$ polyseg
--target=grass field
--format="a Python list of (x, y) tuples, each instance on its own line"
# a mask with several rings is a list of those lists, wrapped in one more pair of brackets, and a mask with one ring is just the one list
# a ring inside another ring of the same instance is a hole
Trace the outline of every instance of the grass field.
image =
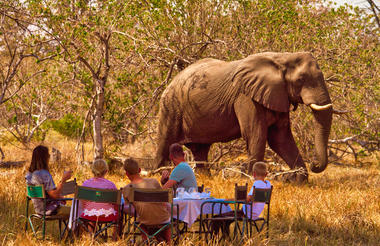
[[(311, 174), (308, 184), (302, 185), (287, 184), (276, 181), (271, 181), (274, 187), (271, 208), (270, 240), (266, 241), (264, 235), (244, 240), (244, 245), (379, 245), (380, 239), (380, 171), (378, 158), (374, 157), (364, 166), (356, 166), (348, 161), (341, 165), (330, 164), (322, 174)], [(47, 227), (47, 240), (43, 241), (36, 240), (30, 231), (24, 233), (25, 217), (25, 182), (24, 178), (30, 157), (30, 151), (21, 150), (13, 146), (2, 147), (9, 160), (27, 160), (24, 168), (0, 169), (0, 241), (2, 245), (58, 245), (57, 225)], [(74, 144), (67, 142), (58, 146), (63, 154), (62, 166), (50, 165), (54, 180), (59, 180), (63, 170), (70, 168), (74, 170), (74, 176), (80, 184), (91, 175), (89, 168), (85, 166), (78, 167), (75, 163)], [(252, 182), (244, 178), (232, 178), (228, 180), (223, 179), (221, 175), (213, 175), (210, 177), (198, 176), (198, 183), (212, 188), (212, 196), (222, 198), (230, 198), (234, 195), (232, 191), (235, 183), (243, 184), (247, 181), (251, 187)], [(129, 181), (120, 172), (106, 176), (119, 187), (123, 186)], [(192, 235), (181, 240), (181, 245), (207, 245)], [(95, 245), (103, 243), (102, 241), (94, 241), (86, 236), (74, 242), (74, 245)], [(127, 237), (116, 242), (108, 241), (107, 245), (124, 245), (130, 243)], [(52, 147), (54, 140), (45, 144)], [(154, 176), (157, 180), (160, 176)]]

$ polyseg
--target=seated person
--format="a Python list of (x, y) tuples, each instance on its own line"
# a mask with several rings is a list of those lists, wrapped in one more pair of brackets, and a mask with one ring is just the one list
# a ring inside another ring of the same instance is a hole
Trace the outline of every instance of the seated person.
[[(255, 188), (262, 189), (269, 189), (271, 188), (271, 184), (268, 180), (264, 180), (267, 175), (267, 165), (263, 162), (256, 162), (253, 167), (253, 174), (255, 181), (250, 190), (247, 196), (247, 201), (252, 203), (253, 199), (254, 193), (253, 194)], [(265, 204), (260, 202), (257, 202), (252, 204), (252, 216), (251, 213), (251, 206), (247, 206), (248, 210), (244, 204), (243, 206), (243, 211), (246, 216), (250, 219), (257, 219), (260, 215), (264, 208)]]
[(194, 172), (187, 162), (185, 162), (185, 155), (182, 146), (177, 143), (173, 143), (169, 148), (169, 157), (176, 166), (170, 175), (170, 177), (168, 171), (165, 170), (162, 174), (161, 180), (161, 184), (163, 184), (163, 188), (182, 187), (187, 190), (191, 187), (197, 188), (197, 183)]
[[(50, 173), (48, 165), (50, 156), (48, 148), (44, 146), (40, 145), (35, 147), (33, 151), (32, 158), (28, 171), (25, 177), (27, 185), (44, 185), (45, 192), (48, 199), (57, 199), (64, 198), (61, 196), (61, 192), (63, 185), (63, 183), (70, 179), (73, 171), (64, 171), (62, 178), (57, 187), (56, 186)], [(70, 207), (62, 205), (65, 203), (62, 201), (47, 201), (45, 213), (47, 215), (60, 215), (68, 218), (70, 214)], [(42, 199), (32, 199), (36, 213), (42, 215), (44, 211), (44, 203)]]
[[(86, 201), (82, 201), (81, 206), (79, 210), (80, 217), (86, 219), (94, 221), (112, 221), (117, 220), (118, 216), (118, 209), (115, 205), (108, 203), (101, 203)], [(91, 170), (94, 176), (94, 177), (87, 180), (83, 182), (82, 186), (94, 188), (106, 189), (117, 190), (116, 185), (112, 182), (104, 178), (108, 171), (108, 166), (106, 162), (101, 159), (97, 159), (91, 166)]]
[[(271, 184), (268, 180), (264, 180), (267, 175), (267, 165), (263, 162), (256, 162), (253, 167), (253, 174), (255, 181), (252, 186), (247, 196), (247, 202), (249, 203), (253, 201), (254, 195), (254, 188), (263, 189), (271, 189)], [(243, 203), (243, 209), (238, 211), (237, 212), (237, 216), (240, 217), (246, 216), (250, 219), (257, 219), (263, 211), (265, 204), (260, 202), (256, 202), (252, 204), (253, 209), (252, 210), (252, 216), (251, 213), (251, 205), (247, 206)], [(215, 222), (213, 221), (211, 225), (211, 229), (214, 234), (216, 234), (221, 230), (224, 235), (230, 235), (229, 229), (230, 225), (234, 220), (224, 220), (222, 223), (221, 221)], [(235, 212), (231, 210), (231, 212), (224, 213), (215, 217), (233, 217)], [(231, 201), (235, 199), (233, 199), (225, 199)]]
[[(170, 222), (169, 204), (165, 203), (144, 203), (136, 202), (132, 204), (136, 211), (137, 215), (137, 220), (141, 223), (140, 227), (146, 232), (150, 234), (154, 233), (157, 229), (150, 226), (155, 225), (161, 225)], [(123, 188), (123, 194), (124, 198), (127, 202), (131, 196), (131, 188), (141, 188), (162, 189), (159, 183), (156, 179), (146, 178), (142, 178), (140, 175), (141, 169), (140, 169), (135, 159), (129, 158), (124, 161), (124, 169), (126, 174), (128, 178), (131, 182)], [(171, 234), (170, 227), (166, 227), (166, 228), (156, 235), (156, 239), (160, 242), (165, 241), (169, 244), (171, 239), (170, 236)], [(142, 233), (143, 240), (147, 240), (146, 236)]]

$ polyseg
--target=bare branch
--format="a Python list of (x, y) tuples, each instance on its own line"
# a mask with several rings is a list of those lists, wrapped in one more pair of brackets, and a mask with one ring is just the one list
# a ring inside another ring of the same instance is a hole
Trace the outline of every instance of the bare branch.
[(144, 40), (138, 39), (134, 37), (133, 36), (128, 34), (124, 32), (116, 31), (111, 31), (114, 33), (120, 34), (125, 36), (131, 39), (136, 42), (138, 41), (139, 42), (145, 42)]
[(355, 140), (358, 136), (359, 135), (355, 135), (353, 136), (344, 138), (344, 139), (333, 140), (329, 140), (329, 143), (333, 143), (337, 144), (342, 143), (347, 143), (349, 141)]
[(222, 176), (225, 180), (226, 179), (225, 176), (225, 171), (230, 171), (238, 173), (247, 177), (252, 180), (254, 180), (254, 177), (251, 176), (235, 168), (225, 168), (223, 169), (222, 170)]
[(338, 75), (332, 75), (326, 78), (325, 79), (326, 82), (340, 82), (340, 79), (336, 76)]
[(20, 56), (24, 57), (34, 57), (40, 62), (47, 60), (49, 60), (53, 58), (63, 54), (63, 52), (62, 52), (58, 54), (54, 54), (46, 57), (41, 58), (36, 54), (35, 53), (22, 55)]
[(346, 114), (350, 112), (351, 111), (345, 110), (341, 110), (333, 109), (333, 113), (336, 114)]
[(78, 56), (78, 59), (89, 69), (91, 73), (93, 78), (97, 80), (99, 79), (96, 72), (95, 71), (92, 67), (88, 62), (88, 61), (81, 56)]
[(372, 11), (377, 23), (379, 28), (380, 28), (380, 19), (377, 12), (379, 12), (380, 10), (378, 6), (377, 6), (373, 0), (367, 0), (367, 2), (368, 2), (370, 6)]
[(177, 62), (177, 58), (175, 58), (172, 62), (168, 73), (165, 79), (154, 91), (152, 95), (153, 95), (153, 98), (157, 98), (159, 90), (165, 85), (169, 82), (170, 78), (171, 78), (174, 67), (175, 66)]
[(2, 163), (5, 157), (5, 156), (0, 146), (0, 150), (1, 156), (0, 163)]
[(41, 73), (47, 72), (45, 71), (47, 70), (41, 70), (37, 72), (32, 75), (28, 78), (27, 79), (26, 81), (21, 82), (17, 89), (10, 95), (7, 98), (0, 100), (0, 104), (3, 103), (7, 102), (10, 99), (16, 95), (26, 83), (28, 81), (37, 75)]

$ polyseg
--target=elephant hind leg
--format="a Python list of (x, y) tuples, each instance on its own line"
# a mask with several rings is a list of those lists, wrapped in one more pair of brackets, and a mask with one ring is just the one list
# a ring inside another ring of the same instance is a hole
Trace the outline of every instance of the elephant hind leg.
[[(186, 143), (185, 146), (190, 149), (194, 157), (195, 162), (196, 161), (203, 162), (207, 162), (209, 150), (212, 144), (189, 143)], [(201, 163), (197, 163), (196, 165), (196, 169), (202, 172), (208, 172), (209, 168), (206, 167), (205, 164)]]
[(155, 162), (156, 168), (164, 166), (168, 163), (169, 159), (169, 149), (170, 145), (174, 143), (181, 142), (183, 138), (182, 127), (182, 120), (178, 119), (171, 114), (166, 112), (160, 112), (158, 128), (158, 132), (157, 141), (158, 145), (156, 154), (156, 158)]

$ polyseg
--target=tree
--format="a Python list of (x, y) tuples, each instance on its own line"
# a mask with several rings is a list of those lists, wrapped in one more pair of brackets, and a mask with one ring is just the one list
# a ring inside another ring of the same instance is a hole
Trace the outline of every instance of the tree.
[[(332, 141), (330, 147), (340, 153), (345, 151), (341, 140), (349, 141), (357, 155), (376, 149), (379, 144), (378, 138), (379, 58), (378, 25), (370, 13), (347, 5), (336, 8), (328, 5), (322, 0), (305, 1), (281, 0), (273, 4), (272, 0), (255, 1), (247, 0), (195, 1), (175, 0), (132, 0), (127, 2), (119, 0), (62, 0), (31, 0), (25, 1), (14, 0), (0, 4), (0, 10), (3, 18), (1, 62), (10, 68), (7, 74), (3, 69), (2, 86), (7, 103), (11, 103), (12, 96), (22, 92), (19, 97), (13, 96), (16, 106), (21, 106), (21, 98), (31, 87), (24, 91), (18, 88), (27, 85), (28, 76), (32, 76), (30, 83), (42, 81), (57, 89), (65, 103), (55, 104), (49, 117), (60, 117), (66, 112), (82, 116), (85, 129), (88, 122), (92, 123), (96, 159), (104, 155), (103, 138), (116, 148), (123, 144), (146, 138), (154, 138), (159, 97), (173, 76), (192, 63), (202, 58), (209, 57), (230, 61), (242, 58), (254, 53), (269, 51), (282, 52), (310, 51), (316, 58), (325, 75), (330, 94), (336, 107), (349, 109), (350, 113), (334, 121), (331, 134)], [(312, 153), (311, 117), (306, 107), (302, 107), (291, 114), (295, 134), (304, 156), (310, 159), (307, 153)], [(16, 70), (27, 67), (26, 57), (35, 58), (42, 65), (27, 76), (12, 70), (20, 57), (23, 57)], [(235, 141), (232, 146), (221, 144), (218, 151), (211, 153), (217, 159), (223, 159), (224, 153), (240, 154), (240, 141)], [(86, 139), (83, 133), (79, 140)]]
[(55, 40), (56, 44), (57, 53), (62, 52), (62, 58), (67, 64), (71, 66), (72, 71), (76, 74), (83, 90), (80, 94), (86, 96), (89, 101), (93, 127), (94, 141), (94, 159), (103, 158), (104, 153), (102, 129), (102, 120), (104, 111), (106, 90), (110, 71), (112, 66), (111, 61), (111, 54), (113, 46), (111, 39), (114, 31), (123, 15), (124, 9), (127, 5), (124, 1), (86, 1), (80, 0), (50, 1), (44, 2), (31, 0), (27, 2), (33, 17), (37, 19), (36, 25), (43, 34), (50, 37)]
[(0, 76), (0, 111), (2, 116), (0, 124), (4, 127), (20, 142), (26, 147), (44, 122), (48, 119), (51, 112), (50, 103), (46, 102), (52, 99), (45, 96), (52, 91), (46, 89), (46, 84), (37, 82), (46, 71), (46, 61), (53, 59), (56, 55), (50, 53), (49, 41), (44, 37), (40, 36), (30, 23), (32, 22), (25, 7), (19, 1), (9, 1), (0, 3), (0, 65), (1, 69)]
[(28, 24), (24, 21), (26, 11), (18, 1), (8, 1), (7, 3), (3, 2), (0, 3), (0, 65), (1, 69), (0, 74), (0, 105), (6, 102), (16, 95), (25, 84), (29, 80), (43, 72), (42, 70), (37, 70), (27, 78), (19, 79), (21, 69), (28, 58), (32, 58), (40, 62), (50, 59), (52, 57), (40, 57), (44, 55), (43, 49), (44, 41), (34, 37), (34, 32)]
[[(4, 103), (4, 107), (1, 111), (3, 118), (0, 123), (18, 142), (22, 143), (24, 147), (28, 148), (30, 143), (33, 139), (44, 140), (45, 135), (49, 128), (41, 128), (47, 120), (55, 118), (63, 100), (57, 89), (59, 87), (58, 80), (49, 76), (51, 73), (50, 69), (54, 68), (53, 64), (49, 62), (49, 65), (45, 67), (44, 72), (28, 80), (18, 92), (18, 93)], [(40, 70), (42, 65), (48, 65), (46, 64), (38, 64), (33, 61), (29, 61), (20, 70), (19, 79), (24, 81), (39, 68)]]

